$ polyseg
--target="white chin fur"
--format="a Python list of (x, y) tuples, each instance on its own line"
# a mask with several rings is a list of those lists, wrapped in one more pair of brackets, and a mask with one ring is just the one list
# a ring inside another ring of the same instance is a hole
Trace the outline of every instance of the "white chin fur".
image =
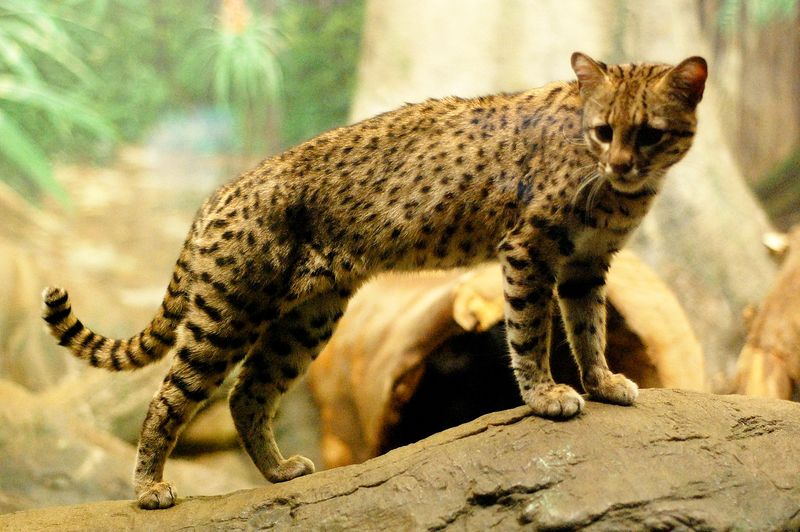
[(631, 175), (628, 177), (624, 177), (612, 174), (606, 177), (607, 178), (612, 187), (619, 192), (628, 193), (634, 193), (639, 191), (646, 187), (649, 180), (646, 178), (641, 178), (635, 175)]

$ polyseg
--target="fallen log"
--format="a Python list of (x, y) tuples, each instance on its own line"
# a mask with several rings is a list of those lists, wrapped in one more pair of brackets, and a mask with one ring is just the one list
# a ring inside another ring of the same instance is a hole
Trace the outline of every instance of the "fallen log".
[[(428, 272), (420, 275), (388, 275), (377, 278), (356, 293), (332, 338), (309, 371), (309, 384), (320, 408), (323, 464), (328, 468), (357, 463), (490, 412), (521, 406), (522, 402), (510, 366), (503, 322), (504, 301), (500, 266), (496, 262), (465, 271)], [(659, 387), (705, 391), (703, 350), (673, 292), (634, 253), (623, 251), (613, 260), (607, 281), (608, 343), (606, 354), (611, 370), (623, 373), (642, 388)], [(554, 318), (550, 360), (555, 380), (581, 389), (578, 371), (565, 336), (559, 315)]]
[(218, 496), (182, 498), (174, 508), (156, 511), (139, 510), (133, 501), (116, 501), (32, 510), (0, 516), (1, 530), (174, 530), (191, 528), (229, 530), (277, 529), (374, 530), (436, 530), (452, 526), (458, 529), (481, 530), (494, 526), (506, 529), (527, 525), (537, 529), (634, 530), (702, 529), (793, 530), (800, 528), (800, 461), (793, 459), (800, 451), (800, 404), (777, 400), (739, 396), (714, 396), (695, 392), (645, 389), (634, 407), (620, 407), (591, 402), (577, 419), (561, 422), (532, 417), (525, 407), (494, 413), (360, 464), (325, 471), (281, 484)]

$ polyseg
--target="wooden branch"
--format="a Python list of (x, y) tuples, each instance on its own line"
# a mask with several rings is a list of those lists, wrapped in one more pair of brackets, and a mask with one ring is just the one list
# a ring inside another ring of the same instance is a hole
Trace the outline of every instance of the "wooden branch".
[(495, 413), (360, 464), (321, 472), (285, 483), (218, 496), (181, 499), (173, 509), (153, 511), (139, 510), (132, 501), (115, 501), (27, 511), (0, 516), (1, 530), (183, 530), (192, 528), (226, 530), (280, 529), (371, 530), (508, 529), (526, 525), (538, 529), (635, 530), (704, 529), (797, 530), (800, 526), (800, 461), (789, 459), (800, 452), (800, 404), (741, 396), (717, 396), (669, 390), (643, 390), (635, 407), (622, 407), (588, 402), (586, 414), (562, 423), (529, 416), (526, 407)]
[(774, 284), (757, 313), (751, 320), (748, 338), (739, 358), (735, 387), (737, 393), (785, 399), (791, 399), (800, 380), (800, 226), (795, 226), (788, 235), (785, 258)]

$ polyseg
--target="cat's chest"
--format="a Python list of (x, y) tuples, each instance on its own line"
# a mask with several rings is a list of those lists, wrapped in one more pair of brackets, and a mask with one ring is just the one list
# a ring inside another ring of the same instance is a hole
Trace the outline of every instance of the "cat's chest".
[(574, 211), (569, 230), (572, 236), (575, 252), (585, 256), (597, 256), (615, 252), (621, 248), (640, 223), (649, 208), (650, 203), (649, 198), (633, 201), (627, 201), (623, 199), (606, 197), (590, 210)]
[(628, 238), (633, 228), (601, 227), (590, 227), (581, 225), (576, 227), (571, 231), (572, 235), (572, 241), (574, 245), (574, 251), (573, 255), (584, 257), (600, 257), (612, 254), (620, 249)]

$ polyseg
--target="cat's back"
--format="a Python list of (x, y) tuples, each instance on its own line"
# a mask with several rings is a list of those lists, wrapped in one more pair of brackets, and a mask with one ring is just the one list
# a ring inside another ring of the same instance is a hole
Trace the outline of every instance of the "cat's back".
[[(425, 223), (425, 211), (445, 223), (460, 216), (456, 203), (487, 201), (487, 191), (494, 195), (514, 189), (511, 185), (504, 188), (486, 180), (495, 176), (509, 176), (514, 164), (522, 161), (546, 116), (551, 121), (565, 106), (574, 113), (578, 97), (574, 83), (555, 82), (532, 90), (470, 98), (448, 97), (409, 104), (353, 124), (327, 131), (278, 155), (266, 159), (251, 171), (219, 189), (200, 210), (201, 225), (237, 225), (251, 220), (263, 226), (286, 227), (300, 213), (302, 218), (333, 238), (340, 238), (357, 226), (368, 224), (356, 233), (378, 237), (377, 218), (404, 218), (403, 225), (418, 222), (421, 228)], [(494, 198), (501, 206), (511, 198)]]
[(259, 168), (263, 178), (312, 182), (344, 180), (375, 175), (397, 173), (424, 165), (426, 159), (446, 162), (446, 156), (491, 138), (503, 139), (519, 133), (524, 127), (524, 116), (547, 112), (556, 100), (563, 103), (568, 100), (571, 106), (579, 104), (575, 83), (559, 81), (522, 92), (504, 93), (468, 98), (451, 96), (407, 104), (356, 123), (327, 131), (264, 162)]

